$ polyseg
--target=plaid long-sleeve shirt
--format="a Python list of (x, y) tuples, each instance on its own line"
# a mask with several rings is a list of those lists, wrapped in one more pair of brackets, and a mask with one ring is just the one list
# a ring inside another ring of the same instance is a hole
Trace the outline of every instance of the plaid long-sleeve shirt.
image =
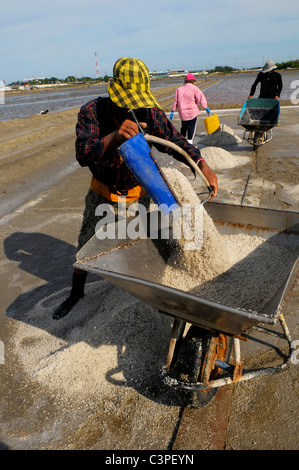
[[(117, 147), (104, 153), (102, 138), (118, 129), (113, 119), (113, 110), (110, 98), (99, 97), (83, 106), (78, 115), (78, 120), (76, 128), (77, 139), (76, 140), (76, 158), (81, 166), (88, 166), (93, 176), (99, 181), (107, 185), (112, 192), (124, 192), (138, 185), (139, 183), (120, 157)], [(192, 159), (196, 162), (201, 158), (200, 151), (188, 143), (185, 139), (173, 126), (167, 118), (164, 112), (158, 108), (144, 109), (135, 111), (140, 122), (147, 122), (146, 133), (168, 140), (178, 145), (188, 153)], [(170, 154), (176, 159), (188, 164), (181, 155), (170, 148), (154, 144), (159, 151)]]

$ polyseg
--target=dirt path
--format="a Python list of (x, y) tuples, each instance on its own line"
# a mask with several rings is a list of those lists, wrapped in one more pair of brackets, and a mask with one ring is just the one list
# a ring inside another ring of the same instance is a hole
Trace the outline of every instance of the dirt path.
[(0, 214), (3, 215), (25, 202), (36, 192), (49, 186), (55, 181), (57, 174), (71, 171), (75, 164), (74, 154), (75, 136), (75, 125), (78, 109), (72, 109), (59, 113), (34, 116), (23, 120), (4, 122), (0, 124), (0, 175), (1, 203)]

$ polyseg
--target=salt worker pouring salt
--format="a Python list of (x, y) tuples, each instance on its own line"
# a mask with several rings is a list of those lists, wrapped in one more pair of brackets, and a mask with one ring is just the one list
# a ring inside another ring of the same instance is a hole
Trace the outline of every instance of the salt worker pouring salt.
[[(89, 167), (91, 174), (91, 184), (85, 199), (85, 207), (81, 229), (79, 234), (77, 250), (81, 249), (95, 233), (95, 229), (100, 219), (95, 213), (97, 207), (101, 204), (109, 204), (115, 209), (121, 197), (128, 207), (134, 202), (149, 206), (149, 196), (126, 165), (119, 154), (118, 147), (132, 137), (138, 134), (139, 128), (132, 115), (129, 111), (133, 109), (141, 126), (147, 134), (167, 140), (177, 145), (186, 152), (198, 166), (213, 189), (213, 198), (217, 195), (218, 188), (217, 177), (207, 163), (202, 157), (199, 150), (187, 141), (176, 129), (167, 118), (161, 107), (150, 90), (150, 78), (148, 68), (141, 60), (128, 57), (124, 57), (116, 61), (113, 70), (113, 78), (108, 87), (109, 97), (99, 97), (85, 104), (80, 110), (76, 127), (76, 159), (82, 167)], [(68, 297), (54, 312), (53, 319), (59, 319), (67, 315), (74, 306), (84, 295), (84, 289), (87, 273), (75, 267), (73, 273), (71, 290)], [(161, 151), (184, 163), (192, 168), (181, 155), (172, 148), (153, 144)]]

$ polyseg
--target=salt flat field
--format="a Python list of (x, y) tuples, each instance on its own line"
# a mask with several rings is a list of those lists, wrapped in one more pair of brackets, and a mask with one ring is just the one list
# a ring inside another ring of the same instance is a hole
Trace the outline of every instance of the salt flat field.
[[(52, 90), (42, 91), (37, 92), (25, 91), (21, 93), (11, 94), (5, 93), (4, 104), (0, 105), (0, 121), (7, 121), (17, 119), (22, 119), (40, 113), (40, 111), (49, 110), (49, 112), (57, 112), (81, 106), (87, 102), (99, 96), (107, 96), (107, 84), (97, 86), (67, 87), (56, 88)], [(203, 80), (204, 92), (208, 100), (210, 107), (214, 104), (237, 103), (245, 102), (249, 94), (251, 86), (255, 79), (257, 74), (251, 73), (243, 73), (236, 75), (222, 76), (212, 75), (206, 82), (204, 77), (199, 77), (198, 81)], [(281, 72), (283, 81), (283, 88), (281, 96), (281, 100), (290, 100), (294, 89), (290, 86), (296, 81), (299, 85), (299, 72), (295, 71)], [(160, 88), (183, 85), (184, 77), (177, 79), (158, 79), (152, 81), (151, 88), (154, 91)], [(259, 88), (258, 86), (255, 97), (258, 97)]]

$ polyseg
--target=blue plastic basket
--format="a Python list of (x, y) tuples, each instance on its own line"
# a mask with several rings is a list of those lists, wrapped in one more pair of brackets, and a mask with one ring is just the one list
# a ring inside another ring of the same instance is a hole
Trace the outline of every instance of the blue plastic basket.
[(155, 160), (153, 156), (150, 148), (144, 136), (140, 133), (139, 133), (122, 144), (119, 148), (119, 152), (124, 161), (139, 182), (141, 186), (143, 186), (152, 199), (159, 207), (163, 212), (168, 213), (172, 212), (179, 204), (174, 194), (168, 184), (165, 176)]

